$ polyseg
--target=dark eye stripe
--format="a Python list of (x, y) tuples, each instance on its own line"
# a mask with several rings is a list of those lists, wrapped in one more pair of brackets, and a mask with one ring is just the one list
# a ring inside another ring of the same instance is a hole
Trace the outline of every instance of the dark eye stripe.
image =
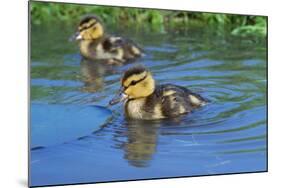
[(134, 80), (129, 84), (132, 85), (136, 85), (137, 83), (138, 82)]
[(97, 22), (93, 22), (91, 25), (82, 27), (83, 28), (79, 29), (80, 32), (93, 26), (96, 25)]

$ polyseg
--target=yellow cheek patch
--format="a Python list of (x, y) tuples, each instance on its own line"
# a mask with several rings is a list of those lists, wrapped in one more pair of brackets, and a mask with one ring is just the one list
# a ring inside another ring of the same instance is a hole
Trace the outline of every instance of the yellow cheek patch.
[(137, 81), (142, 79), (146, 76), (147, 72), (145, 72), (147, 71), (143, 72), (139, 74), (134, 74), (132, 75), (123, 82), (123, 86), (128, 87), (132, 81)]
[(129, 96), (133, 95), (132, 94), (131, 88), (132, 89), (133, 88), (129, 87), (123, 92)]
[(101, 37), (103, 34), (103, 29), (100, 23), (95, 24), (93, 27), (90, 28), (91, 35), (92, 33), (92, 38), (95, 39)]

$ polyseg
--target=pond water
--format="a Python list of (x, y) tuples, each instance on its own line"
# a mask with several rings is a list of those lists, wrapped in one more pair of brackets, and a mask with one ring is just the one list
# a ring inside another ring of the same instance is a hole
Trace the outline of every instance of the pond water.
[(220, 35), (205, 28), (201, 29), (192, 28), (182, 33), (173, 32), (159, 33), (146, 30), (136, 31), (125, 31), (115, 28), (115, 32), (133, 39), (143, 47), (147, 55), (137, 61), (152, 71), (157, 83), (172, 83), (187, 87), (210, 100), (210, 103), (188, 115), (173, 119), (157, 121), (134, 121), (125, 119), (121, 105), (109, 107), (108, 103), (120, 86), (120, 74), (133, 64), (115, 67), (105, 67), (97, 63), (82, 61), (76, 43), (67, 41), (74, 30), (70, 27), (51, 26), (53, 27), (32, 27), (31, 48), (31, 79), (30, 83), (31, 103), (30, 178), (32, 186), (43, 185), (81, 183), (188, 176), (267, 171), (267, 108), (266, 41), (247, 38), (235, 38), (228, 35)]

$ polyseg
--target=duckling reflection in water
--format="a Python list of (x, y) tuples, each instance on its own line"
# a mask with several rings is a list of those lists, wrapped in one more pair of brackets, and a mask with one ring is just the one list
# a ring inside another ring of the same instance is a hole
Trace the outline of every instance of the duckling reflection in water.
[(132, 123), (131, 121), (131, 123), (128, 127), (128, 140), (124, 147), (125, 154), (124, 158), (132, 165), (138, 167), (144, 167), (149, 165), (149, 161), (151, 160), (153, 155), (156, 151), (157, 141), (157, 133), (158, 127), (154, 125), (147, 125), (143, 122), (136, 122)]
[(119, 102), (124, 101), (125, 105), (124, 104), (125, 113), (128, 118), (137, 119), (142, 119), (147, 120), (169, 118), (176, 117), (182, 114), (188, 114), (193, 110), (206, 104), (208, 102), (201, 96), (193, 92), (186, 88), (172, 84), (156, 85), (151, 72), (147, 70), (144, 66), (138, 65), (140, 66), (135, 66), (127, 70), (124, 74), (121, 80), (121, 86), (120, 93), (114, 98), (110, 102), (111, 106)]
[(112, 69), (103, 65), (103, 64), (97, 62), (93, 62), (86, 59), (82, 59), (80, 63), (81, 81), (85, 82), (84, 83), (84, 88), (83, 86), (82, 91), (89, 92), (96, 92), (104, 88), (104, 75), (107, 74), (111, 73)]
[(121, 65), (137, 58), (143, 55), (142, 50), (133, 42), (131, 40), (120, 37), (111, 36), (106, 34), (105, 30), (103, 25), (98, 17), (91, 15), (93, 16), (87, 16), (82, 19), (78, 27), (78, 31), (76, 34), (76, 38), (79, 42), (80, 52), (83, 57), (87, 59), (94, 60), (104, 60), (104, 62), (108, 64)]

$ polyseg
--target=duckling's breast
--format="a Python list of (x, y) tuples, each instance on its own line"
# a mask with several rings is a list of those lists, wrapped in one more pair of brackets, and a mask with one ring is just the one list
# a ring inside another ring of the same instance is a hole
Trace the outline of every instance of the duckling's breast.
[(91, 41), (89, 40), (82, 40), (82, 42), (81, 40), (79, 44), (80, 50), (80, 52), (82, 56), (87, 58), (91, 58), (95, 55), (93, 53), (95, 52), (91, 50)]
[(151, 95), (150, 97), (132, 100), (128, 101), (125, 105), (125, 108), (126, 116), (130, 118), (137, 119), (146, 119), (144, 120), (160, 119), (165, 118), (164, 114), (163, 116), (161, 101), (159, 98), (155, 97), (155, 95)]
[(132, 100), (127, 101), (125, 105), (125, 112), (127, 117), (135, 119), (143, 119), (145, 115), (143, 108), (143, 107), (145, 103), (145, 99), (143, 97), (142, 99), (138, 99)]

